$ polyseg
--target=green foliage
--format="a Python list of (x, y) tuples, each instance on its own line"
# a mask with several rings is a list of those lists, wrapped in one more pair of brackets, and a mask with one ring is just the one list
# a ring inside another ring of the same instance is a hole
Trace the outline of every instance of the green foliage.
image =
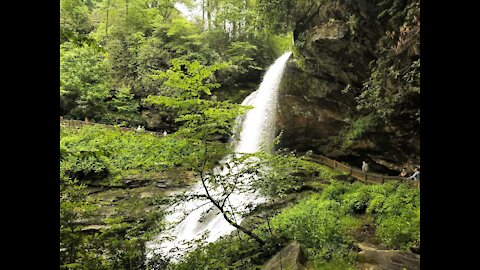
[[(134, 199), (114, 204), (103, 202), (105, 198), (97, 199), (88, 194), (87, 186), (77, 180), (70, 180), (61, 170), (60, 181), (60, 269), (144, 269), (145, 255), (145, 241), (149, 240), (152, 236), (162, 230), (163, 226), (161, 222), (163, 214), (160, 208), (161, 202), (156, 198)], [(100, 220), (98, 218), (104, 207), (112, 207), (113, 204), (114, 209), (111, 217)], [(98, 224), (105, 227), (90, 233), (87, 224)], [(68, 151), (62, 154), (62, 158), (68, 155)]]
[(189, 62), (185, 60), (173, 60), (171, 68), (164, 72), (158, 72), (159, 78), (165, 79), (162, 95), (155, 96), (151, 95), (144, 100), (147, 104), (156, 106), (160, 109), (166, 108), (175, 110), (177, 113), (176, 121), (183, 124), (177, 133), (194, 141), (194, 144), (201, 144), (218, 136), (224, 136), (229, 137), (233, 129), (236, 117), (245, 111), (246, 107), (226, 101), (218, 101), (205, 99), (212, 94), (212, 90), (220, 85), (212, 81), (212, 76), (215, 71), (226, 65), (203, 66), (198, 62)]
[(309, 161), (304, 156), (298, 157), (292, 153), (279, 151), (272, 154), (262, 151), (255, 154), (244, 156), (245, 160), (242, 165), (258, 177), (252, 184), (252, 188), (256, 189), (269, 196), (280, 197), (284, 197), (291, 193), (299, 190), (306, 185), (305, 178), (310, 178), (317, 177), (321, 179), (328, 180), (332, 179), (333, 175), (330, 169), (317, 163)]
[(72, 43), (63, 43), (60, 47), (60, 107), (62, 114), (70, 117), (83, 119), (84, 117), (101, 119), (102, 115), (106, 110), (106, 101), (110, 96), (110, 92), (112, 85), (109, 75), (109, 66), (105, 54), (99, 52), (93, 47), (89, 45), (85, 45), (78, 47)]
[(236, 66), (235, 70), (241, 74), (247, 72), (250, 68), (255, 69), (261, 69), (261, 67), (258, 67), (251, 55), (254, 55), (257, 50), (256, 46), (249, 43), (250, 42), (238, 41), (233, 41), (230, 45), (226, 52), (230, 56), (229, 58), (235, 68)]
[(165, 79), (162, 89), (167, 95), (185, 100), (185, 99), (200, 98), (202, 94), (211, 95), (211, 90), (220, 86), (219, 84), (212, 81), (214, 72), (219, 69), (225, 67), (225, 64), (216, 64), (212, 66), (203, 66), (198, 61), (190, 62), (186, 60), (178, 59), (171, 59), (171, 67), (165, 72), (161, 71), (157, 72), (159, 76), (151, 76), (154, 78)]
[(348, 189), (346, 185), (341, 182), (337, 181), (331, 181), (329, 185), (322, 191), (321, 195), (322, 199), (330, 200), (334, 200), (335, 201), (340, 202), (341, 198), (343, 194), (347, 193)]
[(381, 186), (382, 188), (378, 187), (376, 192), (371, 194), (371, 202), (365, 212), (370, 213), (375, 217), (375, 221), (377, 225), (377, 236), (387, 245), (394, 248), (404, 249), (419, 243), (420, 238), (420, 195), (418, 189), (411, 189), (405, 184), (388, 183)]
[(360, 183), (349, 184), (333, 181), (322, 192), (305, 199), (295, 206), (285, 209), (271, 220), (271, 225), (275, 234), (283, 238), (299, 240), (307, 249), (308, 255), (312, 258), (317, 266), (332, 263), (331, 260), (339, 260), (348, 263), (353, 262), (351, 233), (361, 222), (355, 217), (366, 213), (373, 215), (377, 230), (377, 235), (384, 244), (392, 248), (404, 249), (418, 243), (420, 235), (420, 222), (419, 193), (417, 189), (412, 189), (405, 184), (393, 183), (366, 186)]
[[(305, 0), (277, 0), (273, 1), (265, 0), (257, 0), (257, 10), (259, 18), (259, 25), (271, 31), (278, 33), (287, 33), (294, 31), (293, 35), (296, 40), (301, 40), (300, 35), (308, 26), (308, 24), (319, 9), (321, 5), (326, 5), (325, 1)], [(333, 4), (331, 8), (336, 9), (336, 4)]]
[(81, 42), (87, 40), (87, 36), (93, 29), (93, 24), (89, 16), (90, 11), (88, 6), (85, 1), (77, 0), (60, 0), (60, 42), (65, 42), (69, 41), (82, 43)]
[(111, 101), (109, 101), (109, 114), (110, 118), (108, 122), (113, 123), (122, 123), (126, 125), (134, 125), (142, 123), (142, 119), (138, 113), (140, 105), (138, 100), (135, 99), (130, 87), (125, 86), (119, 88), (113, 93), (113, 97)]
[(376, 53), (380, 56), (370, 63), (371, 74), (369, 79), (364, 82), (361, 94), (357, 97), (358, 109), (377, 114), (387, 124), (392, 125), (400, 123), (409, 130), (415, 130), (420, 121), (419, 103), (420, 93), (420, 61), (419, 57), (420, 35), (420, 11), (419, 0), (400, 1), (394, 0), (378, 0), (380, 11), (378, 18), (383, 24), (386, 34), (377, 42)]
[(357, 270), (358, 268), (355, 263), (350, 263), (344, 260), (338, 259), (334, 259), (329, 262), (322, 263), (316, 264), (316, 269), (323, 270)]
[[(178, 126), (169, 119), (178, 118), (175, 111), (163, 110), (161, 119), (151, 119), (156, 114), (150, 106), (142, 104), (141, 100), (150, 95), (157, 95), (160, 89), (163, 93), (169, 86), (163, 84), (166, 80), (150, 76), (156, 71), (165, 72), (173, 61), (183, 61), (208, 67), (223, 66), (215, 70), (211, 79), (213, 84), (224, 85), (216, 96), (222, 100), (230, 99), (239, 103), (243, 97), (255, 88), (261, 79), (264, 68), (289, 47), (291, 36), (281, 36), (257, 28), (255, 2), (234, 0), (206, 1), (202, 8), (208, 13), (208, 28), (205, 21), (191, 21), (181, 16), (175, 7), (175, 3), (182, 3), (193, 8), (194, 3), (190, 1), (161, 0), (157, 1), (133, 0), (126, 1), (110, 0), (80, 2), (69, 0), (61, 0), (61, 23), (62, 27), (61, 52), (61, 114), (69, 118), (80, 119), (87, 117), (98, 122), (113, 124), (135, 125), (147, 123), (154, 128), (176, 130)], [(172, 77), (172, 85), (180, 85), (182, 80), (174, 82)], [(64, 33), (74, 33), (75, 38)], [(90, 53), (83, 52), (87, 46)], [(67, 57), (67, 51), (71, 51), (70, 56)], [(89, 62), (85, 68), (83, 62)]]
[(420, 59), (416, 60), (405, 66), (398, 67), (388, 58), (379, 58), (375, 63), (371, 62), (372, 72), (368, 81), (364, 83), (363, 92), (357, 97), (358, 103), (358, 109), (372, 111), (381, 117), (385, 122), (390, 123), (401, 117), (405, 118), (414, 123), (420, 123), (418, 104), (420, 91), (419, 85), (420, 73)]
[(381, 122), (379, 118), (376, 114), (370, 114), (366, 115), (361, 115), (356, 118), (343, 129), (335, 139), (337, 145), (342, 149), (346, 149), (349, 147), (359, 139), (370, 133), (374, 132), (379, 127)]
[(377, 234), (382, 240), (385, 244), (391, 247), (401, 249), (406, 249), (411, 246), (415, 245), (419, 243), (420, 228), (419, 213), (416, 217), (412, 216), (404, 217), (406, 216), (392, 216), (384, 219), (379, 224), (377, 228)]
[(296, 5), (295, 1), (289, 0), (272, 1), (264, 0), (258, 0), (258, 12), (261, 17), (260, 24), (265, 27), (274, 31), (282, 32), (286, 32), (292, 29), (294, 24), (295, 18), (295, 14), (294, 10)]
[(141, 133), (130, 131), (123, 131), (95, 126), (86, 126), (78, 130), (61, 127), (62, 135), (60, 139), (61, 151), (61, 172), (67, 176), (73, 178), (93, 180), (106, 177), (105, 172), (110, 173), (112, 177), (126, 174), (130, 171), (137, 170), (141, 170), (145, 172), (154, 171), (165, 171), (176, 166), (179, 166), (191, 159), (194, 152), (198, 150), (186, 140), (171, 136), (161, 138), (147, 133)]
[[(73, 192), (68, 190), (70, 184), (66, 184), (66, 189), (61, 189), (61, 206), (60, 210), (61, 214), (60, 243), (60, 269), (145, 269), (145, 241), (155, 233), (162, 229), (162, 225), (158, 222), (163, 216), (162, 212), (157, 209), (151, 210), (147, 214), (143, 214), (141, 218), (134, 218), (130, 217), (124, 213), (117, 214), (113, 217), (104, 219), (102, 223), (108, 227), (92, 233), (84, 230), (85, 226), (78, 219), (92, 217), (98, 207), (98, 202), (91, 201), (85, 202), (86, 193), (78, 189)], [(125, 207), (136, 203), (128, 202), (118, 207), (127, 211), (132, 207)], [(139, 207), (145, 208), (145, 203), (141, 200), (136, 202)], [(67, 199), (69, 194), (73, 194), (76, 198), (72, 200)], [(127, 222), (126, 218), (136, 220)]]
[(108, 174), (108, 160), (101, 151), (94, 149), (90, 149), (80, 150), (79, 152), (73, 151), (71, 149), (65, 148), (60, 166), (61, 171), (63, 171), (64, 175), (71, 179), (100, 179), (106, 177)]
[[(362, 186), (352, 192), (347, 193), (343, 197), (342, 207), (344, 207), (348, 213), (353, 214), (364, 214), (369, 206), (371, 196), (367, 186)], [(359, 183), (355, 183), (351, 186), (354, 187)]]
[(293, 43), (294, 41), (293, 36), (293, 32), (288, 32), (288, 33), (280, 35), (276, 34), (278, 35), (270, 34), (269, 36), (272, 41), (270, 43), (274, 50), (276, 55), (280, 55), (285, 52), (287, 51), (291, 51), (293, 48)]
[(248, 238), (241, 238), (236, 235), (231, 235), (220, 239), (207, 245), (201, 245), (192, 252), (185, 256), (179, 263), (170, 265), (167, 269), (176, 270), (205, 269), (258, 269), (265, 259), (272, 254), (272, 246), (267, 246), (260, 250), (258, 248), (254, 241)]
[(81, 251), (88, 247), (91, 240), (91, 236), (84, 236), (81, 230), (81, 226), (77, 224), (78, 220), (87, 218), (92, 215), (96, 208), (95, 204), (93, 202), (85, 201), (84, 198), (86, 194), (85, 190), (86, 186), (77, 182), (79, 181), (61, 178), (60, 193), (60, 250), (60, 261), (61, 269), (82, 269), (81, 267), (84, 263), (91, 264), (90, 261), (94, 258), (89, 254), (85, 254)]
[(282, 238), (291, 239), (295, 239), (305, 246), (308, 256), (318, 265), (336, 260), (340, 261), (353, 262), (354, 258), (354, 251), (352, 247), (353, 239), (348, 233), (360, 224), (351, 216), (343, 213), (340, 203), (334, 200), (326, 199), (322, 196), (315, 194), (308, 198), (301, 201), (296, 205), (285, 209), (271, 220), (270, 225), (274, 234)]

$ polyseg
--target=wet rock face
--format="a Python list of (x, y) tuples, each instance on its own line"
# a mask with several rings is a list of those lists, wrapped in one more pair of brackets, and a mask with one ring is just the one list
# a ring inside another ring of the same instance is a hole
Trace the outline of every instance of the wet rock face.
[(303, 151), (312, 150), (345, 162), (367, 160), (373, 169), (378, 169), (382, 173), (394, 173), (404, 166), (412, 169), (418, 165), (419, 139), (406, 136), (398, 136), (398, 130), (381, 130), (358, 139), (347, 148), (342, 150), (333, 140), (347, 124), (349, 120), (359, 115), (353, 93), (345, 94), (341, 92), (349, 85), (358, 90), (370, 75), (368, 64), (375, 59), (374, 47), (384, 32), (383, 26), (377, 21), (378, 12), (374, 0), (343, 1), (325, 0), (316, 7), (309, 9), (306, 15), (298, 18), (294, 34), (297, 46), (285, 70), (280, 87), (278, 114), (279, 131), (284, 130), (280, 146)]
[[(371, 13), (376, 9), (369, 6), (370, 1), (357, 1), (353, 4), (327, 0), (322, 2), (317, 9), (312, 7), (308, 14), (298, 20), (296, 30), (296, 43), (300, 44), (287, 66), (280, 87), (278, 115), (280, 130), (284, 130), (282, 146), (302, 151), (312, 150), (329, 155), (336, 155), (336, 149), (332, 146), (331, 141), (346, 124), (346, 119), (355, 114), (356, 104), (352, 94), (345, 94), (341, 92), (348, 84), (358, 86), (369, 76), (368, 69), (368, 64), (372, 59), (373, 44), (370, 38), (376, 38), (378, 34), (376, 29), (363, 29), (376, 14)], [(355, 20), (358, 26), (353, 26)]]
[(313, 77), (309, 74), (295, 67), (295, 62), (290, 62), (287, 66), (280, 87), (278, 114), (278, 125), (280, 130), (283, 130), (282, 146), (303, 151), (311, 149), (322, 152), (326, 152), (326, 143), (331, 136), (335, 136), (338, 132), (346, 124), (344, 122), (354, 105), (353, 97), (341, 93), (338, 89), (341, 86), (337, 83)]
[(321, 2), (317, 8), (310, 9), (305, 16), (298, 19), (295, 31), (299, 36), (295, 39), (299, 45), (297, 57), (301, 60), (304, 70), (313, 75), (333, 82), (337, 82), (342, 89), (348, 84), (361, 86), (361, 82), (369, 76), (368, 63), (374, 59), (374, 49), (376, 41), (381, 35), (381, 26), (375, 23), (377, 15), (376, 6), (371, 0), (345, 1), (326, 0)]

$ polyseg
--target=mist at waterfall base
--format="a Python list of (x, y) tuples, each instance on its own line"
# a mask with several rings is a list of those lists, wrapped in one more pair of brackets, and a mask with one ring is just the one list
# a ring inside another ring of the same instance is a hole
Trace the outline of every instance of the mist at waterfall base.
[[(173, 225), (146, 244), (147, 260), (158, 254), (173, 261), (179, 260), (181, 256), (195, 247), (194, 241), (202, 239), (206, 242), (212, 242), (223, 236), (228, 234), (236, 229), (228, 223), (220, 212), (207, 198), (183, 201), (167, 209), (166, 222)], [(273, 141), (275, 134), (275, 118), (278, 87), (281, 80), (286, 63), (292, 52), (287, 52), (280, 57), (268, 68), (258, 89), (252, 93), (243, 101), (241, 105), (250, 105), (254, 107), (238, 119), (235, 131), (239, 134), (235, 149), (235, 153), (254, 153), (262, 149), (268, 151), (273, 149)], [(236, 190), (228, 198), (227, 205), (233, 214), (232, 219), (239, 225), (243, 218), (241, 214), (248, 212), (258, 205), (267, 200), (256, 192), (240, 192)], [(230, 166), (221, 166), (214, 170), (215, 177), (234, 175), (239, 168), (227, 168)], [(205, 194), (205, 189), (199, 180), (186, 195)], [(239, 180), (244, 185), (255, 179), (255, 175), (242, 175)], [(220, 188), (214, 189), (207, 185), (213, 198), (217, 198), (223, 194)], [(230, 163), (230, 157), (225, 157), (221, 164)]]

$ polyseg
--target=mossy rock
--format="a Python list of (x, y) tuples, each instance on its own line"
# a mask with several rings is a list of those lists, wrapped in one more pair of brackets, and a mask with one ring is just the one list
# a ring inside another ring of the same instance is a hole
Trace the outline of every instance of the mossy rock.
[(300, 244), (296, 241), (293, 241), (288, 244), (268, 261), (262, 269), (267, 270), (308, 270), (313, 268), (309, 262)]

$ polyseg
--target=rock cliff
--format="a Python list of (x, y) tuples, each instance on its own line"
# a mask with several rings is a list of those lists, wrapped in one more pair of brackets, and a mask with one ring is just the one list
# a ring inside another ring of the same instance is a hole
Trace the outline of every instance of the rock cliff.
[[(325, 0), (304, 9), (304, 16), (300, 16), (296, 19), (294, 31), (295, 44), (294, 53), (287, 66), (280, 88), (278, 113), (279, 129), (284, 131), (280, 146), (301, 151), (312, 150), (358, 167), (362, 160), (367, 160), (371, 165), (372, 170), (385, 173), (395, 173), (405, 166), (411, 169), (419, 164), (419, 154), (420, 146), (418, 125), (396, 124), (381, 124), (356, 137), (350, 143), (341, 145), (340, 140), (343, 132), (351, 126), (352, 120), (360, 115), (355, 98), (372, 72), (369, 64), (378, 58), (376, 44), (384, 37), (386, 29), (382, 22), (378, 20), (380, 9), (373, 0), (342, 1)], [(350, 88), (357, 91), (341, 91)]]

